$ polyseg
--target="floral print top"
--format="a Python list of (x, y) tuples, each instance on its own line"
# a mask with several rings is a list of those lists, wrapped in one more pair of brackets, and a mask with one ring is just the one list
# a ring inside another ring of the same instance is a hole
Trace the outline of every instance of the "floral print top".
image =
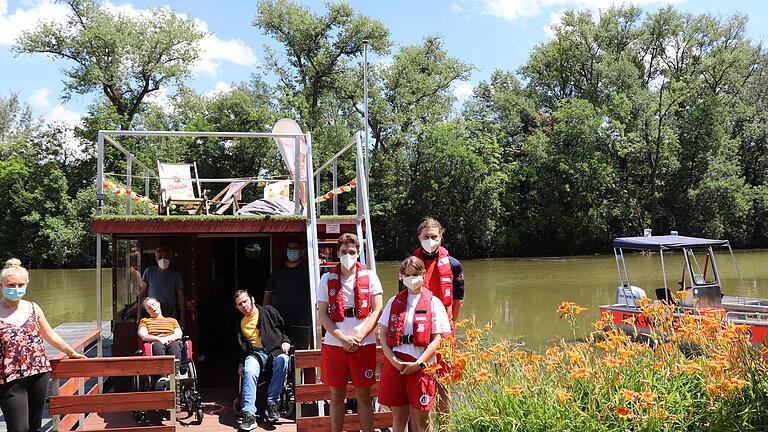
[(0, 367), (0, 385), (22, 378), (51, 371), (51, 366), (46, 354), (43, 340), (35, 312), (34, 303), (24, 302), (31, 308), (31, 312), (27, 320), (22, 325), (17, 325), (0, 320), (0, 352), (2, 360)]

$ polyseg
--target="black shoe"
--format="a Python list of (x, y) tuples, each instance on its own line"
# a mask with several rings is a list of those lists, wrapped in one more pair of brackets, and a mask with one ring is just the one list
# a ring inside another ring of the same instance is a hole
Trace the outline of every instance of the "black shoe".
[(267, 415), (267, 420), (272, 423), (276, 423), (280, 421), (280, 416), (278, 411), (276, 402), (268, 402), (266, 411)]
[(255, 414), (250, 412), (244, 411), (243, 414), (243, 420), (240, 425), (240, 430), (250, 431), (257, 427), (257, 420)]

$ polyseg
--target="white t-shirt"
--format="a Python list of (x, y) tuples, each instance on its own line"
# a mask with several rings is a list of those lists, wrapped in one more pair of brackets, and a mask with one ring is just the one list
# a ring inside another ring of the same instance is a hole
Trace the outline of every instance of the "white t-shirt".
[[(451, 331), (447, 312), (443, 304), (437, 297), (433, 296), (431, 304), (432, 323), (431, 324), (431, 334), (449, 335)], [(407, 298), (405, 320), (402, 335), (413, 335), (413, 319), (418, 302), (421, 294), (409, 294)], [(396, 347), (392, 347), (393, 351), (412, 356), (417, 359), (422, 355), (426, 348), (409, 344), (402, 344)], [(388, 328), (391, 312), (391, 306), (395, 297), (391, 297), (388, 302), (378, 322), (382, 326)], [(386, 340), (386, 330), (382, 330), (381, 336), (382, 340)]]
[[(344, 335), (355, 336), (364, 324), (365, 320), (354, 317), (346, 317), (343, 321), (335, 323), (337, 327)], [(354, 293), (355, 273), (346, 279), (340, 274), (344, 303), (347, 308), (354, 307)], [(382, 295), (383, 291), (380, 281), (376, 274), (372, 271), (366, 270), (369, 277), (369, 292), (371, 300), (371, 309), (373, 306), (373, 299), (375, 295)], [(323, 275), (317, 290), (317, 301), (329, 303), (328, 288), (328, 280), (332, 274), (330, 272)], [(335, 346), (342, 346), (341, 342), (334, 336), (330, 333), (326, 333), (325, 337), (324, 344)], [(361, 345), (366, 345), (375, 343), (375, 335), (372, 331), (362, 340)]]

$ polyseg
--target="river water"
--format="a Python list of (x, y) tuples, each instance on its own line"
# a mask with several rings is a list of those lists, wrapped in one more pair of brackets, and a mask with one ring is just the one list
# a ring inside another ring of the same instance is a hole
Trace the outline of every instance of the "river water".
[[(570, 337), (571, 330), (555, 311), (562, 301), (571, 301), (589, 309), (580, 316), (583, 328), (598, 318), (597, 305), (613, 303), (618, 279), (615, 258), (611, 255), (595, 256), (474, 260), (464, 261), (466, 287), (465, 304), (460, 316), (472, 318), (481, 325), (489, 321), (495, 321), (495, 334), (499, 337), (517, 339), (532, 348), (537, 349), (562, 337)], [(95, 269), (73, 270), (32, 270), (27, 298), (41, 304), (51, 325), (75, 321), (96, 321)], [(736, 258), (744, 280), (743, 292), (748, 296), (768, 298), (768, 251), (736, 251)], [(643, 255), (634, 254), (626, 256), (630, 278), (634, 285), (644, 288), (650, 297), (654, 296), (654, 289), (664, 286), (658, 254)], [(735, 266), (731, 262), (729, 254), (717, 254), (717, 263), (725, 294), (742, 295), (742, 289)], [(385, 301), (395, 293), (399, 262), (380, 262), (377, 269), (385, 290)], [(680, 278), (682, 269), (682, 255), (665, 255), (668, 286), (674, 291)], [(105, 320), (111, 319), (111, 271), (105, 270), (103, 274), (104, 306), (103, 312)]]

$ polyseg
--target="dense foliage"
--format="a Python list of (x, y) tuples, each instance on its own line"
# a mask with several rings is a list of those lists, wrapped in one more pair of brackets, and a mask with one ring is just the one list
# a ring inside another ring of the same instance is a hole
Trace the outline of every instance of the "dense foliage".
[[(456, 84), (469, 78), (473, 66), (451, 56), (439, 37), (426, 36), (419, 45), (395, 45), (383, 23), (354, 11), (347, 3), (328, 4), (324, 15), (287, 0), (259, 0), (253, 26), (276, 41), (249, 82), (234, 84), (232, 90), (206, 96), (184, 86), (201, 35), (184, 19), (165, 9), (152, 16), (127, 18), (102, 9), (96, 1), (71, 0), (72, 20), (83, 23), (63, 28), (45, 24), (17, 40), (17, 52), (46, 52), (69, 60), (73, 68), (65, 70), (63, 96), (94, 91), (99, 95), (72, 140), (61, 126), (39, 124), (13, 94), (0, 98), (0, 256), (16, 255), (35, 266), (89, 265), (86, 249), (95, 175), (94, 140), (98, 129), (263, 131), (281, 117), (292, 117), (312, 133), (317, 166), (341, 148), (362, 126), (362, 39), (369, 39), (371, 53), (379, 57), (370, 70), (370, 169), (373, 224), (379, 258), (400, 259), (415, 247), (415, 228), (423, 216), (436, 216), (447, 227), (446, 244), (454, 255), (466, 258), (479, 257), (592, 253), (605, 250), (614, 236), (639, 234), (646, 227), (660, 233), (676, 230), (684, 234), (730, 238), (739, 248), (768, 246), (768, 70), (768, 54), (759, 43), (746, 36), (747, 18), (737, 15), (726, 19), (682, 13), (670, 7), (646, 14), (633, 7), (617, 7), (599, 13), (566, 11), (551, 40), (534, 47), (526, 64), (516, 71), (497, 71), (476, 86), (471, 97), (460, 105), (452, 94)], [(203, 139), (127, 139), (120, 142), (151, 167), (157, 160), (196, 161), (203, 178), (286, 174), (275, 145), (268, 140)], [(155, 38), (157, 47), (183, 51), (185, 56), (157, 57), (154, 64), (132, 61), (131, 54)], [(86, 49), (98, 41), (127, 56), (116, 60), (136, 69), (116, 72), (98, 50)], [(177, 82), (176, 90), (164, 104), (146, 100), (148, 93)], [(113, 148), (107, 155), (107, 172), (125, 172), (125, 159)], [(341, 183), (354, 178), (353, 162), (346, 158), (339, 165)], [(145, 36), (130, 39), (107, 29), (128, 26)], [(353, 211), (353, 193), (340, 196), (341, 211)], [(330, 174), (322, 177), (320, 190), (330, 190)], [(121, 211), (125, 203), (115, 199), (112, 211)], [(178, 32), (153, 31), (171, 24)], [(244, 198), (252, 198), (261, 193), (254, 188)]]
[[(635, 342), (612, 324), (612, 315), (607, 312), (587, 330), (582, 331), (575, 316), (584, 309), (565, 301), (557, 311), (567, 318), (579, 341), (561, 342), (541, 353), (529, 352), (512, 342), (494, 339), (491, 324), (477, 328), (464, 321), (456, 323), (458, 328), (465, 327), (464, 335), (453, 346), (448, 340), (440, 350), (451, 372), (442, 372), (437, 364), (429, 368), (453, 394), (453, 412), (442, 421), (445, 430), (460, 432), (523, 431), (727, 431), (731, 430), (750, 431), (764, 430), (768, 418), (763, 407), (768, 397), (768, 382), (766, 378), (765, 347), (755, 348), (749, 341), (749, 326), (721, 320), (725, 310), (710, 311), (697, 315), (687, 312), (674, 319), (675, 307), (648, 301), (642, 307), (642, 316), (652, 325), (648, 343)], [(634, 326), (634, 316), (625, 322)]]

